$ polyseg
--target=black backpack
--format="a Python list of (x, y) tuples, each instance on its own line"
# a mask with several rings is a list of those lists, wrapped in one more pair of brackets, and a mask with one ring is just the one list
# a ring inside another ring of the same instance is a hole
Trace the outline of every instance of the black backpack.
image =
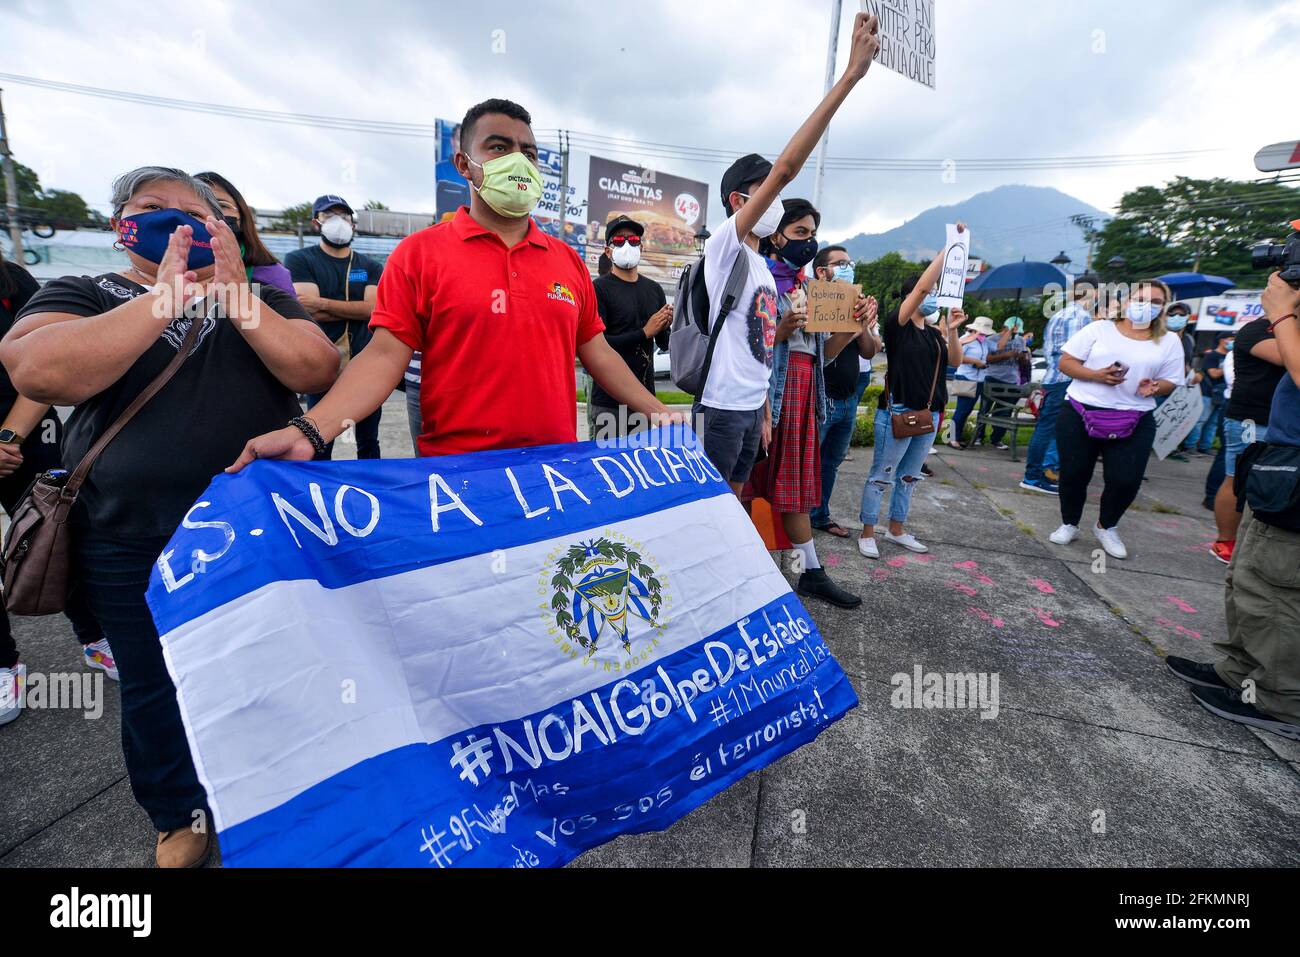
[(1235, 471), (1233, 488), (1238, 500), (1238, 508), (1242, 509), (1244, 503), (1249, 504), (1256, 518), (1269, 525), (1293, 532), (1300, 532), (1300, 447), (1262, 443), (1251, 444), (1240, 457)]

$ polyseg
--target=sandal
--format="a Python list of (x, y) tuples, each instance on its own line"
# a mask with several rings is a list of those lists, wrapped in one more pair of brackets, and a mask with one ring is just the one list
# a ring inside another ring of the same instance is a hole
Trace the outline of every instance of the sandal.
[(835, 537), (845, 539), (849, 538), (851, 533), (837, 523), (832, 521), (831, 523), (821, 530)]

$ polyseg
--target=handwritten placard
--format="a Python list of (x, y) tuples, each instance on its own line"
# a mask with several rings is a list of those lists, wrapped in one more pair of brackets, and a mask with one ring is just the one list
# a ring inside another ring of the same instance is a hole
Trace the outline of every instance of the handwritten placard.
[(939, 307), (953, 309), (962, 307), (967, 275), (970, 235), (969, 229), (958, 232), (955, 224), (948, 224), (947, 229), (947, 238), (937, 298)]
[(860, 292), (859, 287), (851, 283), (813, 280), (805, 284), (808, 300), (808, 320), (804, 331), (823, 333), (848, 332), (859, 332), (863, 326), (853, 315), (855, 305)]
[(1159, 459), (1163, 460), (1176, 450), (1197, 422), (1202, 414), (1204, 400), (1199, 385), (1190, 384), (1176, 389), (1153, 413), (1157, 429), (1153, 450)]
[(899, 73), (933, 90), (935, 86), (936, 68), (936, 28), (934, 0), (862, 0), (861, 7), (864, 12), (878, 17), (880, 46), (877, 61), (886, 68)]

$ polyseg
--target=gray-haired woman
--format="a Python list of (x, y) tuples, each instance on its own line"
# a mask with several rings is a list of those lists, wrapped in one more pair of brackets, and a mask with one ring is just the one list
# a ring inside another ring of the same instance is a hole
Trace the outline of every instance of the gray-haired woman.
[[(71, 516), (74, 576), (112, 645), (121, 682), (123, 750), (134, 794), (159, 831), (156, 849), (158, 866), (196, 866), (210, 853), (205, 795), (194, 770), (172, 685), (144, 594), (154, 562), (207, 483), (241, 452), (247, 440), (301, 414), (295, 394), (326, 391), (336, 375), (338, 353), (295, 299), (274, 288), (249, 286), (238, 245), (210, 188), (180, 170), (144, 166), (114, 182), (112, 223), (130, 267), (95, 277), (66, 277), (49, 283), (30, 300), (0, 345), (0, 358), (20, 393), (39, 402), (76, 406), (67, 424), (62, 460), (71, 467), (174, 357), (194, 322), (202, 323), (186, 360), (165, 387), (137, 413), (96, 462)], [(189, 572), (190, 557), (171, 556), (179, 574)], [(221, 547), (223, 535), (217, 530), (213, 548)]]

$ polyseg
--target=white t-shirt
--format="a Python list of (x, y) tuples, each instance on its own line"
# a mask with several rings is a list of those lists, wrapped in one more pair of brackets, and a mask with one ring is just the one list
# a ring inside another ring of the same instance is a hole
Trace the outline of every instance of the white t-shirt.
[(1223, 361), (1221, 367), (1223, 371), (1226, 385), (1224, 395), (1225, 402), (1231, 398), (1235, 379), (1235, 371), (1234, 352), (1228, 352)]
[(763, 257), (740, 240), (733, 215), (707, 241), (705, 249), (705, 282), (711, 306), (710, 331), (721, 307), (724, 289), (737, 255), (749, 257), (749, 273), (740, 295), (728, 316), (716, 346), (701, 403), (709, 408), (738, 411), (752, 411), (762, 408), (767, 399), (772, 355), (778, 318), (778, 300), (774, 280)]
[(1125, 380), (1117, 386), (1077, 379), (1072, 380), (1066, 395), (1083, 404), (1111, 409), (1150, 411), (1156, 407), (1155, 397), (1142, 397), (1137, 392), (1139, 384), (1145, 379), (1163, 379), (1178, 385), (1184, 384), (1184, 353), (1179, 335), (1168, 332), (1157, 341), (1132, 339), (1123, 335), (1113, 321), (1099, 320), (1088, 324), (1065, 343), (1062, 352), (1080, 360), (1086, 368), (1096, 370), (1105, 369), (1118, 362), (1129, 368)]

